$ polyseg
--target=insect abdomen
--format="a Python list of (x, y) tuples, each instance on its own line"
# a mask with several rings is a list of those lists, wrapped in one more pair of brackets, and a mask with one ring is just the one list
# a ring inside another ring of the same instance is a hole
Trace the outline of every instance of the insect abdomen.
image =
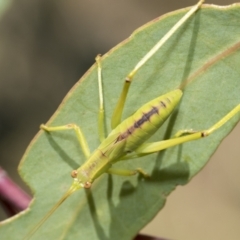
[(182, 91), (180, 89), (176, 89), (149, 102), (144, 105), (138, 110), (130, 117), (126, 119), (123, 123), (118, 126), (121, 133), (118, 139), (120, 141), (126, 139), (125, 150), (126, 152), (133, 151), (137, 148), (156, 132), (159, 128), (169, 116), (178, 104), (180, 100), (182, 95)]

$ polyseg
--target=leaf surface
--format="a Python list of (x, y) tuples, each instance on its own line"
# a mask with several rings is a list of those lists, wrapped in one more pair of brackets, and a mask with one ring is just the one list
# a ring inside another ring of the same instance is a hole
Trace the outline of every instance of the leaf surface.
[[(240, 16), (240, 10), (239, 3), (228, 7), (220, 8), (214, 6), (206, 5), (181, 27), (159, 52), (154, 55), (140, 70), (136, 75), (132, 84), (124, 111), (124, 118), (130, 115), (143, 104), (152, 99), (176, 88), (192, 74), (200, 69), (199, 73), (185, 89), (183, 98), (178, 108), (158, 132), (149, 141), (157, 141), (170, 138), (180, 129), (193, 129), (198, 130), (207, 129), (223, 117), (240, 102), (240, 52), (237, 44), (240, 34), (239, 22)], [(184, 185), (203, 168), (222, 140), (232, 129), (239, 120), (239, 114), (208, 138), (183, 144), (144, 158), (117, 163), (116, 167), (132, 169), (140, 167), (150, 174), (150, 180), (135, 176), (131, 177), (110, 176), (105, 174), (95, 181), (90, 191), (81, 190), (77, 192), (68, 199), (63, 204), (34, 235), (32, 239), (112, 239), (119, 240), (132, 239), (135, 234), (153, 218), (164, 205), (167, 197), (178, 185)], [(55, 132), (50, 134), (40, 131), (31, 143), (23, 157), (19, 167), (20, 174), (35, 193), (35, 198), (29, 210), (7, 221), (0, 227), (0, 235), (8, 239), (22, 239), (30, 230), (52, 207), (69, 187), (72, 181), (69, 173), (85, 161), (84, 157), (73, 131)], [(178, 20), (187, 11), (185, 9), (170, 13), (152, 21), (136, 31), (126, 40), (118, 45), (103, 56), (102, 61), (107, 131), (110, 132), (110, 125), (111, 115), (120, 93), (124, 79), (137, 63), (150, 49)], [(98, 96), (97, 71), (95, 63), (75, 86), (70, 91), (47, 125), (56, 126), (74, 122), (82, 128), (92, 152), (99, 145), (97, 121), (98, 113)], [(217, 61), (210, 65), (210, 61), (216, 57)], [(227, 53), (219, 59), (217, 55)]]

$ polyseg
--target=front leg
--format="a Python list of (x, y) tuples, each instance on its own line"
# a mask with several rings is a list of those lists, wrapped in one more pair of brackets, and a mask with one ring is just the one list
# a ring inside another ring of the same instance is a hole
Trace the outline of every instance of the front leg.
[(90, 155), (90, 151), (88, 145), (88, 144), (84, 135), (80, 127), (75, 124), (69, 124), (60, 126), (50, 127), (47, 126), (43, 124), (41, 124), (39, 128), (48, 132), (57, 131), (62, 131), (72, 129), (74, 130), (78, 139), (78, 141), (86, 158), (87, 159)]
[(137, 174), (141, 174), (142, 176), (147, 178), (148, 177), (150, 176), (140, 168), (134, 169), (136, 170), (120, 169), (115, 168), (111, 168), (107, 170), (107, 173), (121, 176), (132, 176)]

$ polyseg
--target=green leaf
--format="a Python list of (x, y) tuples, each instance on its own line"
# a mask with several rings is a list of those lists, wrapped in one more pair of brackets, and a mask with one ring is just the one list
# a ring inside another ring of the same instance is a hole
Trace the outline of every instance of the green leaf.
[[(156, 55), (152, 57), (140, 70), (136, 75), (132, 84), (124, 111), (124, 118), (130, 115), (144, 103), (156, 97), (176, 88), (193, 73), (200, 69), (200, 73), (186, 86), (183, 98), (178, 108), (164, 125), (149, 141), (155, 141), (169, 138), (181, 129), (193, 129), (198, 130), (207, 129), (223, 117), (240, 102), (240, 53), (238, 45), (240, 30), (239, 26), (240, 12), (239, 3), (231, 6), (222, 8), (207, 5), (183, 25)], [(239, 120), (239, 114), (208, 138), (187, 143), (143, 158), (118, 163), (115, 165), (132, 169), (140, 167), (150, 174), (152, 178), (109, 176), (105, 174), (95, 181), (91, 190), (86, 191), (82, 190), (75, 193), (68, 199), (62, 205), (34, 235), (32, 239), (132, 239), (135, 234), (154, 217), (164, 205), (167, 197), (178, 185), (184, 185), (203, 168), (222, 140), (232, 129)], [(0, 227), (0, 235), (8, 239), (22, 239), (31, 229), (52, 207), (69, 187), (72, 181), (69, 173), (84, 162), (84, 157), (75, 136), (72, 131), (57, 132), (50, 134), (40, 131), (29, 146), (20, 164), (19, 170), (22, 177), (35, 193), (35, 198), (29, 210), (8, 221)], [(119, 96), (124, 79), (137, 63), (149, 50), (178, 20), (187, 10), (181, 10), (163, 16), (145, 25), (133, 33), (131, 37), (108, 52), (102, 58), (104, 89), (104, 95), (108, 133), (110, 130), (111, 114)], [(68, 94), (56, 112), (47, 124), (53, 126), (61, 125), (73, 122), (81, 126), (92, 151), (99, 145), (97, 122), (98, 110), (98, 93), (96, 64), (90, 69)], [(212, 59), (217, 57), (217, 61), (210, 64)]]

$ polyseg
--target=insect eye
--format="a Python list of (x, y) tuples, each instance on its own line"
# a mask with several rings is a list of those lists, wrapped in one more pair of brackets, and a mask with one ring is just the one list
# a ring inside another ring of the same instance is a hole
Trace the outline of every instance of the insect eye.
[(73, 170), (71, 173), (71, 177), (74, 178), (76, 178), (78, 173), (77, 170)]
[(84, 184), (84, 188), (90, 188), (91, 187), (91, 183), (89, 182), (85, 182)]

